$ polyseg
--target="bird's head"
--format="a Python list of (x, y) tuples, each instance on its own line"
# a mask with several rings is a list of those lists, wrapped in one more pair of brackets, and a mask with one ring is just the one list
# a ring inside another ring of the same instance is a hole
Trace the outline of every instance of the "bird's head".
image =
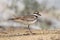
[(41, 14), (37, 11), (35, 11), (34, 14), (36, 16), (41, 16)]

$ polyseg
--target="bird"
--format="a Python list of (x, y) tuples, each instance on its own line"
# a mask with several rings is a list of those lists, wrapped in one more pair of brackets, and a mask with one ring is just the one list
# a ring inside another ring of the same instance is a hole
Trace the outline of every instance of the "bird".
[(36, 22), (37, 22), (39, 16), (40, 18), (41, 14), (40, 15), (39, 11), (35, 11), (32, 15), (28, 15), (16, 17), (15, 18), (11, 18), (8, 20), (11, 20), (22, 23), (28, 25), (29, 32), (33, 34), (31, 30), (30, 29), (30, 25), (35, 23)]

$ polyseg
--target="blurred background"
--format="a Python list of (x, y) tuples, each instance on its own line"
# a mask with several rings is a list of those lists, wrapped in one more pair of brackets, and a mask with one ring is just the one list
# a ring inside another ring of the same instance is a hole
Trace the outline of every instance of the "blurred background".
[(17, 16), (29, 15), (33, 14), (33, 12), (37, 10), (38, 11), (39, 11), (42, 16), (41, 16), (35, 24), (30, 25), (30, 28), (33, 29), (52, 29), (50, 30), (59, 29), (60, 27), (60, 0), (0, 0), (0, 28), (14, 27), (26, 27), (28, 26), (17, 22), (11, 21), (9, 21), (7, 20), (14, 17), (14, 15)]

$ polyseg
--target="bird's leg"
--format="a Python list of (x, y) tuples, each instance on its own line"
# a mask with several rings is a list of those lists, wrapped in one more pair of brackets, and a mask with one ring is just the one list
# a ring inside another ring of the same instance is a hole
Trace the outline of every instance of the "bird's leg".
[(28, 24), (28, 28), (30, 32), (31, 34), (32, 32), (29, 27), (29, 26)]

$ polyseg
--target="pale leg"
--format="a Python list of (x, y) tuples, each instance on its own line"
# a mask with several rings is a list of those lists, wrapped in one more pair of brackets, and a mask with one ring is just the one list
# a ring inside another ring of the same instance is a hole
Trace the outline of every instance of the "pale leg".
[(29, 27), (29, 24), (28, 26), (29, 32), (32, 33), (32, 32)]

